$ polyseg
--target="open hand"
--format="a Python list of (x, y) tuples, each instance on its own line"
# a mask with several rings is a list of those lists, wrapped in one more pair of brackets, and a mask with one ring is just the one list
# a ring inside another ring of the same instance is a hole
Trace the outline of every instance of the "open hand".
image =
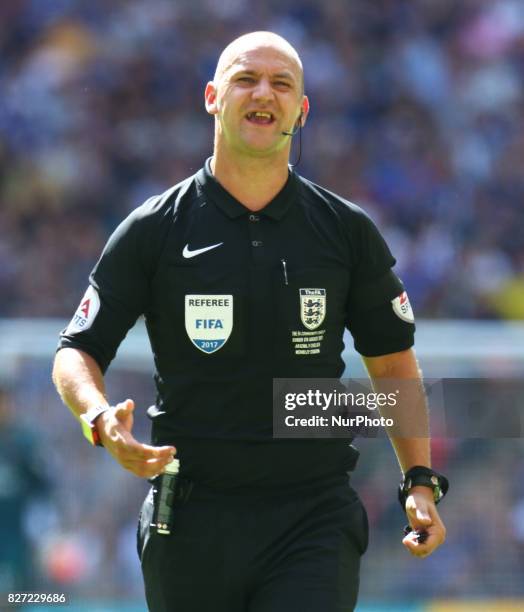
[(139, 477), (150, 478), (160, 474), (168, 463), (172, 460), (176, 452), (175, 446), (165, 446), (157, 447), (139, 442), (132, 435), (134, 403), (130, 398), (105, 411), (95, 422), (103, 445), (120, 465)]

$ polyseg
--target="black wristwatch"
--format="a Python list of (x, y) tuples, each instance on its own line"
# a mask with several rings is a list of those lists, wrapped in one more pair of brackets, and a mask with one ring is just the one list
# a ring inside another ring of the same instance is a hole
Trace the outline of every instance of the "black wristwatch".
[(405, 503), (411, 488), (415, 486), (424, 486), (432, 489), (435, 503), (438, 504), (446, 494), (449, 488), (449, 483), (446, 477), (430, 468), (423, 466), (414, 466), (406, 472), (398, 490), (398, 498), (403, 511), (405, 511)]

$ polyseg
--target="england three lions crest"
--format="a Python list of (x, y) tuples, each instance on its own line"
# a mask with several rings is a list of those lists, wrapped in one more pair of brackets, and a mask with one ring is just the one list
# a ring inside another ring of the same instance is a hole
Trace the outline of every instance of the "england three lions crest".
[(309, 330), (315, 330), (323, 323), (326, 313), (326, 289), (310, 288), (306, 288), (304, 289), (300, 289), (300, 310), (301, 320), (304, 326)]

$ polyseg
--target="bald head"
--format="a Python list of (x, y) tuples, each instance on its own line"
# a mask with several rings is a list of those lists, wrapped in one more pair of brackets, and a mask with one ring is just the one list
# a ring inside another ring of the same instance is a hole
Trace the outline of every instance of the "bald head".
[(302, 90), (304, 89), (303, 66), (297, 51), (286, 39), (274, 33), (265, 31), (258, 31), (243, 35), (231, 42), (223, 51), (218, 61), (214, 77), (214, 82), (218, 84), (226, 72), (247, 52), (253, 51), (259, 48), (269, 48), (274, 49), (287, 59), (291, 67), (299, 80)]

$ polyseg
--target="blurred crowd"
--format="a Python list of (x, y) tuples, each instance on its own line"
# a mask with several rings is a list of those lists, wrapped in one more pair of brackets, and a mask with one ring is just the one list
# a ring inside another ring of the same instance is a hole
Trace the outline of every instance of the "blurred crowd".
[(274, 30), (289, 39), (302, 55), (312, 111), (304, 133), (300, 173), (366, 208), (382, 228), (397, 259), (397, 270), (408, 287), (417, 315), (431, 317), (524, 319), (524, 87), (524, 4), (519, 0), (352, 0), (266, 0), (257, 3), (246, 0), (22, 0), (0, 3), (0, 293), (0, 316), (69, 316), (85, 288), (87, 275), (107, 238), (121, 218), (151, 195), (162, 191), (198, 169), (212, 150), (212, 119), (203, 108), (203, 87), (212, 76), (220, 50), (237, 35), (258, 29)]
[[(67, 317), (73, 312), (104, 242), (120, 220), (143, 201), (196, 171), (212, 151), (213, 120), (203, 108), (203, 89), (224, 46), (240, 34), (262, 28), (280, 33), (294, 44), (304, 60), (306, 88), (313, 109), (303, 134), (300, 173), (364, 207), (381, 227), (397, 259), (397, 271), (407, 285), (417, 315), (427, 317), (524, 319), (524, 3), (520, 0), (328, 0), (112, 0), (18, 0), (0, 5), (0, 317)], [(142, 598), (142, 583), (135, 548), (136, 515), (148, 485), (124, 472), (104, 452), (96, 453), (81, 439), (77, 423), (59, 403), (49, 379), (49, 363), (30, 361), (18, 364), (17, 376), (0, 393), (0, 593), (12, 589), (63, 591), (85, 598), (95, 593), (101, 597)], [(447, 545), (426, 561), (431, 582), (415, 580), (421, 569), (400, 547), (400, 529), (404, 521), (393, 492), (399, 473), (391, 449), (376, 440), (365, 441), (355, 484), (367, 504), (373, 537), (362, 575), (363, 597), (392, 601), (428, 597), (524, 595), (524, 497), (515, 483), (524, 481), (524, 455), (520, 441), (441, 441), (434, 442), (435, 466), (450, 475), (454, 489), (442, 509), (450, 535)], [(109, 373), (109, 397), (133, 397), (139, 406), (147, 406), (154, 394), (148, 375), (118, 371)], [(141, 412), (135, 429), (138, 439), (148, 439), (148, 422)]]

